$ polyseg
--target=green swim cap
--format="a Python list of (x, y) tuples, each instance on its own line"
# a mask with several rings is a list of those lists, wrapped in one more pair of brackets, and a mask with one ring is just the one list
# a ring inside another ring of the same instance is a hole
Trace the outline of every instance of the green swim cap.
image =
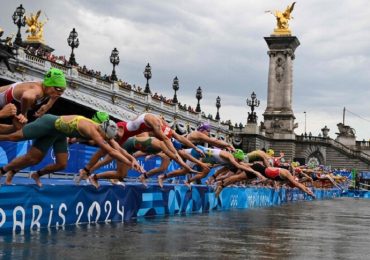
[(99, 124), (109, 120), (109, 114), (106, 112), (101, 111), (97, 111), (93, 116), (92, 119), (94, 122), (99, 123)]
[(66, 80), (63, 71), (60, 70), (55, 68), (51, 68), (45, 75), (43, 83), (45, 87), (57, 87), (66, 88)]
[(241, 160), (241, 161), (245, 159), (245, 155), (243, 151), (240, 149), (236, 149), (234, 153), (231, 154), (235, 157), (234, 158)]

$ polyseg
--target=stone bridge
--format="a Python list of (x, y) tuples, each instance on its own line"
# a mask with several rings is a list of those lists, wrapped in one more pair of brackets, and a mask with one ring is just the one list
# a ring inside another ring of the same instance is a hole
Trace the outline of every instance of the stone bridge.
[(267, 138), (265, 136), (257, 134), (252, 135), (250, 134), (244, 134), (240, 131), (239, 136), (239, 146), (246, 151), (265, 148), (272, 148), (276, 153), (283, 151), (285, 154), (287, 160), (297, 160), (303, 163), (315, 163), (315, 164), (331, 166), (332, 169), (340, 169), (344, 168), (349, 169), (355, 168), (361, 171), (370, 171), (370, 155), (359, 148), (361, 146), (349, 147), (344, 145), (330, 138), (296, 136), (296, 138), (292, 140), (279, 140)]

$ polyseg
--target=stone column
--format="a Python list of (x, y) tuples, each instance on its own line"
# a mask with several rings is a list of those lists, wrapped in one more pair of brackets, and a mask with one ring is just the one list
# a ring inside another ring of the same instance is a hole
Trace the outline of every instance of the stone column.
[(293, 76), (293, 69), (294, 51), (300, 44), (298, 38), (294, 36), (273, 36), (264, 38), (269, 48), (268, 54), (270, 58), (268, 80), (268, 89), (267, 106), (263, 115), (264, 117), (264, 124), (266, 128), (266, 136), (275, 139), (295, 139), (294, 129), (296, 126), (294, 122), (295, 117), (293, 113), (292, 106)]

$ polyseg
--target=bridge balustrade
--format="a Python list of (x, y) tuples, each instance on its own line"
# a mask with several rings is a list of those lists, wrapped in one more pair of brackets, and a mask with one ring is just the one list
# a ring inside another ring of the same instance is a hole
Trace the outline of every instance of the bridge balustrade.
[(98, 79), (96, 79), (96, 85), (109, 90), (112, 88), (112, 84), (106, 81)]
[(135, 92), (134, 95), (134, 99), (137, 99), (142, 101), (143, 102), (147, 102), (148, 96), (147, 98), (147, 94), (142, 94), (138, 92)]
[(337, 148), (343, 151), (353, 157), (361, 158), (366, 160), (370, 162), (370, 155), (360, 150), (356, 149), (358, 147), (351, 148), (337, 141), (330, 138), (320, 137), (310, 136), (312, 137), (300, 136), (297, 135), (296, 138), (297, 141), (308, 142), (315, 142), (331, 144), (332, 146)]
[(162, 107), (162, 102), (159, 100), (155, 98), (152, 98), (151, 103), (160, 107)]
[(176, 106), (174, 104), (170, 104), (165, 102), (163, 102), (163, 106), (166, 110), (175, 112)]
[(66, 67), (60, 64), (56, 63), (50, 62), (50, 66), (57, 69), (61, 70), (67, 75), (69, 75), (69, 70), (70, 72), (69, 68)]
[(41, 58), (29, 54), (25, 54), (25, 57), (26, 61), (27, 61), (38, 66), (45, 68), (46, 66), (46, 61)]

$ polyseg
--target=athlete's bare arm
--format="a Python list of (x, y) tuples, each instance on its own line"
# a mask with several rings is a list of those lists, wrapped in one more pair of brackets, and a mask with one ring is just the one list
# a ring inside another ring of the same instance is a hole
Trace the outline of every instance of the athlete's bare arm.
[(195, 149), (196, 151), (202, 155), (203, 158), (205, 156), (203, 151), (194, 145), (195, 144), (190, 141), (190, 140), (185, 137), (181, 135), (180, 135), (174, 131), (172, 131), (172, 136), (177, 140), (188, 147)]
[(91, 173), (103, 166), (108, 164), (114, 159), (108, 155), (107, 155), (102, 159), (104, 160), (100, 160), (89, 169), (89, 170)]
[(11, 103), (7, 104), (0, 110), (0, 118), (5, 118), (10, 117), (16, 115), (17, 111), (17, 109), (15, 105)]
[(35, 116), (38, 117), (42, 116), (43, 115), (52, 107), (59, 97), (50, 97), (50, 98), (47, 103), (43, 105), (35, 112)]
[(210, 137), (205, 134), (198, 131), (193, 131), (188, 137), (188, 139), (192, 142), (204, 142), (209, 144), (209, 145), (221, 148), (224, 148), (232, 151), (236, 149), (231, 145), (226, 142), (219, 140), (215, 138)]
[(209, 170), (208, 164), (204, 163), (201, 161), (195, 158), (189, 154), (181, 150), (179, 152), (180, 156), (186, 160), (188, 160), (194, 163), (195, 163), (205, 169), (208, 169)]
[(147, 114), (144, 119), (147, 125), (151, 126), (152, 130), (152, 131), (157, 138), (164, 142), (168, 149), (176, 155), (178, 156), (177, 152), (169, 138), (163, 133), (161, 126), (161, 120), (157, 117), (156, 116), (151, 114)]
[(131, 167), (137, 171), (141, 172), (139, 173), (144, 173), (145, 171), (138, 162), (135, 157), (134, 157), (130, 154), (124, 149), (114, 140), (110, 140), (111, 145), (116, 149), (119, 150), (122, 155), (130, 161), (130, 163)]

